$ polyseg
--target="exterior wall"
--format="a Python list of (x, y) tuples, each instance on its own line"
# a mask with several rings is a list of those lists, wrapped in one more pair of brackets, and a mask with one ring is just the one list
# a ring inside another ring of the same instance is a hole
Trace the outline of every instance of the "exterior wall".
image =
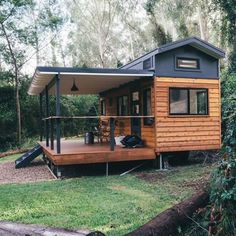
[[(155, 104), (156, 108), (155, 113), (156, 139), (156, 151), (159, 152), (183, 151), (198, 150), (204, 150), (219, 149), (221, 145), (221, 120), (220, 97), (220, 81), (217, 79), (208, 79), (178, 78), (156, 77), (154, 82), (155, 90)], [(208, 88), (208, 99), (209, 115), (181, 115), (177, 116), (169, 115), (169, 87), (194, 88)]]
[[(182, 78), (180, 77), (195, 78), (214, 78), (212, 79), (218, 78), (218, 61), (217, 59), (206, 54), (199, 50), (188, 45), (187, 46), (183, 46), (179, 48), (162, 53), (156, 55), (155, 62), (155, 72), (156, 76), (163, 77), (177, 77)], [(200, 69), (198, 70), (186, 70), (176, 69), (176, 65), (175, 62), (176, 57), (180, 57), (193, 58), (199, 59), (200, 63)]]
[[(155, 111), (154, 92), (154, 81), (152, 80), (150, 81), (146, 81), (138, 82), (131, 84), (126, 84), (128, 85), (111, 91), (106, 92), (101, 98), (105, 99), (106, 103), (106, 115), (109, 116), (113, 115), (116, 116), (117, 114), (117, 101), (118, 97), (125, 95), (128, 96), (129, 104), (129, 112), (130, 110), (130, 105), (131, 99), (130, 94), (131, 96), (131, 91), (138, 90), (140, 94), (140, 101), (141, 115), (142, 113), (142, 102), (143, 98), (142, 96), (143, 90), (150, 87), (151, 89), (152, 114), (154, 115)], [(149, 147), (155, 148), (156, 143), (155, 140), (155, 124), (154, 124), (150, 126), (145, 126), (143, 120), (143, 118), (141, 118), (141, 137), (144, 141), (146, 146)], [(116, 118), (115, 136), (124, 135), (130, 135), (131, 133), (131, 119), (129, 118)], [(109, 100), (112, 99), (112, 104), (110, 107)]]

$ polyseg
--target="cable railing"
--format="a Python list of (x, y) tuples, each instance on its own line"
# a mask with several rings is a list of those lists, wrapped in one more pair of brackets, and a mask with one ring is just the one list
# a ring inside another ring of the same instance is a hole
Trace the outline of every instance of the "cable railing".
[[(101, 115), (97, 116), (51, 116), (43, 118), (42, 119), (45, 123), (45, 132), (46, 146), (49, 147), (49, 145), (51, 150), (54, 150), (54, 129), (56, 126), (56, 151), (59, 155), (61, 152), (61, 121), (64, 120), (84, 120), (89, 119), (108, 120), (110, 129), (109, 130), (109, 138), (110, 150), (114, 152), (115, 146), (115, 122), (116, 120), (125, 119), (133, 119), (131, 118), (141, 119), (148, 118), (154, 121), (154, 115), (150, 115), (146, 116), (142, 115), (126, 115), (122, 116), (116, 115)], [(40, 140), (42, 141), (42, 131)]]

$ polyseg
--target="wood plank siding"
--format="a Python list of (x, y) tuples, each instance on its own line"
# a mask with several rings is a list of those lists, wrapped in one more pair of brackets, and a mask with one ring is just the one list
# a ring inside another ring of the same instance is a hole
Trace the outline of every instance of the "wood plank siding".
[[(156, 151), (159, 152), (184, 151), (195, 150), (202, 150), (219, 149), (221, 145), (221, 119), (220, 96), (220, 82), (216, 79), (201, 79), (181, 78), (177, 78), (155, 77), (155, 107), (156, 105), (155, 114), (156, 138)], [(184, 88), (204, 88), (208, 89), (208, 103), (209, 115), (169, 115), (169, 87)]]

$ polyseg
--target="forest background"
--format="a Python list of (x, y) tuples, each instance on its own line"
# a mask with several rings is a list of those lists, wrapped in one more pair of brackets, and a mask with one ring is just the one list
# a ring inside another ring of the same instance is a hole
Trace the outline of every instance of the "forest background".
[[(36, 66), (59, 66), (116, 68), (163, 44), (180, 39), (193, 36), (197, 36), (225, 50), (226, 58), (221, 61), (222, 109), (222, 132), (225, 145), (231, 147), (236, 144), (236, 98), (235, 94), (236, 88), (236, 5), (235, 0), (135, 0), (40, 0), (0, 0), (0, 148), (1, 152), (16, 148), (28, 146), (39, 138), (39, 98), (35, 96), (28, 96), (27, 91)], [(62, 96), (62, 115), (96, 115), (98, 111), (98, 96), (92, 95), (88, 96)], [(87, 125), (86, 121), (63, 123), (63, 136), (77, 135), (93, 129), (92, 125)], [(50, 97), (50, 109), (52, 116), (55, 109), (55, 99)]]

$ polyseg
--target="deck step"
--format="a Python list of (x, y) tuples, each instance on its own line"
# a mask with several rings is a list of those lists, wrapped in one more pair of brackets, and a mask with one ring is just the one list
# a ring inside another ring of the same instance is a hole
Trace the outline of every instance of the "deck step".
[(41, 154), (42, 154), (43, 150), (41, 146), (40, 145), (36, 145), (35, 147), (24, 154), (19, 158), (15, 161), (15, 168), (21, 168), (26, 166), (33, 160)]

